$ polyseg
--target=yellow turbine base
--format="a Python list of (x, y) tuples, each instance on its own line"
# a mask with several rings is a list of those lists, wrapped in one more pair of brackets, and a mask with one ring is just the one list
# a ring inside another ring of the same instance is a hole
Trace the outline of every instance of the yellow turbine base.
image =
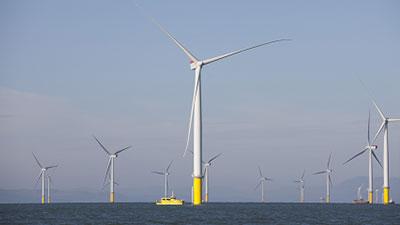
[(45, 197), (46, 196), (42, 195), (41, 202), (43, 204), (45, 204)]
[(115, 197), (114, 192), (111, 192), (110, 195), (110, 203), (114, 203)]
[(206, 193), (205, 196), (205, 202), (208, 202), (208, 193)]
[(51, 203), (51, 200), (49, 196), (48, 199), (48, 203)]
[(373, 204), (373, 193), (371, 190), (368, 194), (368, 200), (369, 204)]
[(193, 205), (201, 205), (202, 201), (202, 178), (194, 177), (193, 184)]
[(390, 203), (389, 190), (390, 190), (389, 187), (384, 187), (383, 190), (383, 203), (386, 205)]
[(330, 203), (330, 196), (326, 196), (326, 203)]

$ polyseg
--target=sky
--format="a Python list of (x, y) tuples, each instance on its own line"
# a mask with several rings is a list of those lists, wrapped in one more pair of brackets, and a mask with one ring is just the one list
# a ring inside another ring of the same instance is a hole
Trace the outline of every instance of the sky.
[[(400, 72), (400, 3), (396, 1), (227, 1), (169, 1), (153, 0), (138, 2), (147, 12), (154, 17), (197, 57), (203, 59), (274, 39), (289, 38), (293, 40), (256, 49), (204, 67), (202, 78), (203, 116), (203, 150), (205, 159), (222, 152), (210, 171), (210, 185), (219, 186), (221, 191), (246, 190), (244, 198), (250, 201), (258, 199), (258, 194), (253, 190), (257, 183), (257, 166), (261, 167), (265, 175), (275, 180), (269, 186), (273, 190), (294, 186), (293, 180), (298, 178), (305, 168), (307, 185), (320, 188), (323, 195), (324, 177), (309, 174), (324, 169), (328, 156), (332, 152), (334, 172), (333, 181), (337, 184), (357, 176), (367, 176), (367, 156), (362, 156), (344, 167), (342, 163), (362, 149), (366, 144), (368, 112), (370, 108), (373, 134), (378, 129), (380, 119), (359, 79), (363, 81), (371, 94), (387, 115), (400, 118), (399, 92)], [(171, 189), (188, 190), (177, 195), (188, 196), (192, 181), (192, 158), (182, 156), (185, 145), (193, 86), (194, 74), (190, 69), (188, 59), (135, 5), (134, 0), (106, 1), (91, 0), (53, 1), (4, 0), (0, 2), (0, 154), (0, 189), (33, 189), (39, 169), (30, 153), (34, 151), (43, 165), (59, 164), (58, 168), (51, 172), (57, 188), (68, 190), (83, 188), (101, 189), (108, 158), (91, 136), (95, 135), (113, 152), (131, 144), (133, 149), (120, 154), (116, 161), (116, 180), (120, 185), (115, 188), (133, 188), (140, 191), (159, 186), (161, 196), (163, 180), (149, 171), (164, 169), (172, 159)], [(390, 177), (400, 177), (400, 124), (391, 124), (390, 129)], [(378, 157), (382, 159), (382, 136), (377, 139)], [(375, 166), (376, 177), (382, 176), (381, 168)], [(400, 202), (400, 195), (392, 198)]]

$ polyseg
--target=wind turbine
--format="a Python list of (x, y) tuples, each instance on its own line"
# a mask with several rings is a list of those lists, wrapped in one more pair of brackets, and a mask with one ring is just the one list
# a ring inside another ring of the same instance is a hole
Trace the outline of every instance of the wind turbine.
[(375, 159), (379, 164), (382, 168), (382, 165), (376, 155), (374, 151), (376, 150), (378, 146), (377, 145), (373, 145), (370, 140), (370, 111), (369, 113), (368, 120), (367, 139), (367, 145), (362, 151), (355, 155), (345, 162), (342, 164), (345, 164), (349, 162), (355, 158), (363, 154), (363, 153), (368, 151), (369, 157), (369, 179), (368, 196), (368, 200), (371, 205), (373, 202), (373, 168), (372, 161), (373, 161), (372, 157), (376, 158)]
[(47, 187), (48, 185), (47, 190), (48, 191), (47, 198), (47, 202), (50, 203), (51, 203), (51, 199), (50, 190), (52, 182), (50, 175), (47, 175), (47, 181), (48, 179)]
[(59, 165), (47, 166), (48, 167), (42, 166), (42, 165), (37, 158), (33, 152), (32, 153), (32, 154), (34, 158), (41, 170), (36, 182), (36, 185), (39, 181), (41, 177), (42, 178), (41, 189), (41, 203), (44, 204), (45, 204), (45, 187), (46, 171), (49, 169), (57, 167)]
[(168, 188), (169, 190), (168, 183), (168, 176), (170, 175), (169, 170), (173, 162), (173, 159), (165, 169), (163, 172), (156, 171), (152, 171), (152, 173), (160, 175), (163, 175), (164, 177), (164, 198), (167, 198), (168, 196)]
[(400, 119), (397, 119), (386, 117), (382, 111), (378, 106), (374, 100), (372, 100), (372, 101), (380, 116), (382, 120), (382, 123), (375, 136), (373, 140), (373, 144), (376, 139), (382, 130), (384, 130), (384, 139), (383, 160), (383, 193), (384, 199), (383, 197), (383, 202), (385, 205), (390, 203), (390, 197), (389, 176), (389, 161), (388, 130), (388, 124), (391, 122), (399, 122), (400, 120)]
[(314, 173), (313, 175), (322, 174), (326, 174), (326, 203), (330, 203), (330, 189), (332, 184), (331, 177), (331, 173), (334, 171), (330, 168), (331, 156), (333, 154), (330, 154), (328, 160), (326, 169), (322, 171)]
[(248, 48), (239, 49), (239, 50), (202, 60), (197, 58), (181, 43), (152, 17), (147, 16), (152, 22), (186, 54), (190, 61), (190, 69), (195, 71), (194, 88), (192, 99), (191, 110), (190, 115), (188, 132), (186, 146), (184, 153), (184, 157), (186, 154), (190, 140), (192, 125), (193, 123), (193, 148), (194, 152), (193, 157), (193, 205), (200, 205), (202, 202), (202, 112), (201, 105), (202, 107), (201, 98), (201, 71), (204, 66), (218, 61), (243, 52), (263, 46), (283, 41), (288, 41), (291, 39), (280, 39), (267, 42), (252, 46)]
[(106, 171), (103, 184), (106, 183), (107, 176), (109, 175), (110, 177), (110, 203), (114, 203), (115, 199), (114, 188), (115, 181), (114, 183), (114, 160), (118, 157), (119, 153), (120, 153), (132, 147), (130, 146), (126, 147), (113, 153), (110, 153), (100, 141), (94, 136), (93, 136), (96, 141), (101, 147), (109, 157), (109, 161), (108, 162)]
[(259, 182), (255, 188), (256, 191), (261, 184), (261, 202), (265, 202), (264, 195), (264, 182), (268, 181), (272, 181), (273, 180), (269, 178), (264, 176), (263, 175), (261, 171), (261, 169), (262, 168), (258, 167), (259, 177)]
[(204, 168), (205, 185), (205, 202), (208, 202), (209, 196), (209, 189), (208, 185), (209, 181), (208, 183), (209, 177), (209, 167), (212, 165), (211, 162), (218, 158), (222, 153), (219, 153), (219, 154), (215, 156), (210, 159), (205, 163), (204, 164), (205, 170)]
[(301, 177), (300, 178), (300, 179), (294, 181), (295, 183), (299, 183), (300, 185), (300, 202), (303, 203), (304, 201), (304, 195), (305, 183), (304, 178), (305, 174), (305, 170), (303, 170), (303, 173)]
[(361, 190), (363, 185), (361, 184), (357, 189), (357, 196), (358, 200), (361, 200), (362, 198)]

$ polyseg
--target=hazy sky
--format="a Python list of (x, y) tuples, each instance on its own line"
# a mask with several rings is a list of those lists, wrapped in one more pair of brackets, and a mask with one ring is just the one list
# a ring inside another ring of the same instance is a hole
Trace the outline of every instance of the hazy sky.
[[(370, 103), (368, 96), (358, 81), (358, 77), (362, 79), (387, 114), (400, 117), (399, 93), (400, 73), (400, 2), (395, 1), (169, 1), (141, 1), (142, 6), (155, 17), (199, 58), (206, 58), (251, 45), (279, 38), (292, 38), (292, 42), (283, 42), (257, 49), (205, 67), (203, 74), (204, 159), (223, 152), (210, 172), (212, 185), (249, 190), (249, 201), (259, 197), (252, 190), (257, 182), (257, 165), (261, 166), (266, 175), (275, 179), (270, 188), (293, 186), (293, 181), (306, 169), (307, 174), (324, 169), (329, 153), (333, 151), (334, 182), (338, 183), (355, 176), (367, 176), (367, 156), (362, 156), (346, 167), (341, 164), (366, 145), (366, 125)], [(187, 57), (135, 7), (134, 1), (125, 0), (115, 1), (82, 0), (66, 1), (20, 1), (6, 0), (0, 2), (0, 150), (0, 189), (33, 188), (35, 177), (40, 172), (30, 152), (35, 152), (44, 165), (60, 164), (54, 172), (54, 180), (58, 188), (64, 189), (101, 187), (107, 161), (106, 156), (93, 139), (93, 133), (112, 151), (133, 144), (133, 150), (122, 153), (116, 161), (116, 179), (120, 184), (119, 188), (145, 189), (162, 185), (162, 179), (149, 171), (163, 169), (173, 158), (171, 186), (191, 190), (192, 158), (181, 158), (185, 143), (194, 78)], [(400, 177), (400, 125), (392, 124), (390, 130), (391, 176)], [(323, 176), (307, 176), (307, 184), (316, 186), (325, 184)], [(374, 133), (380, 121), (376, 112), (372, 107), (372, 124)], [(382, 158), (382, 137), (380, 137), (378, 155)], [(381, 170), (376, 167), (376, 176), (381, 176)]]

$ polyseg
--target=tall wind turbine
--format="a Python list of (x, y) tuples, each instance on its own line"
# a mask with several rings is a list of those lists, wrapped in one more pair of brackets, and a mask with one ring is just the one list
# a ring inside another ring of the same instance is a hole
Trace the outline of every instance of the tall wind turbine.
[(268, 181), (272, 181), (273, 180), (269, 178), (264, 176), (263, 175), (261, 171), (261, 169), (262, 168), (258, 167), (259, 177), (259, 182), (255, 188), (256, 191), (261, 184), (261, 202), (265, 202), (264, 195), (264, 183)]
[(48, 167), (42, 166), (42, 165), (37, 158), (33, 152), (32, 153), (32, 154), (34, 158), (41, 170), (36, 182), (36, 185), (39, 181), (41, 177), (42, 180), (41, 185), (41, 203), (44, 204), (45, 204), (45, 187), (46, 171), (49, 169), (57, 167), (59, 165), (50, 166), (46, 166)]
[(383, 160), (383, 193), (384, 199), (383, 197), (383, 202), (385, 205), (390, 203), (390, 196), (389, 175), (389, 161), (388, 130), (388, 126), (390, 122), (399, 122), (400, 120), (400, 119), (397, 119), (386, 117), (382, 111), (378, 106), (374, 100), (372, 100), (373, 103), (378, 112), (379, 113), (382, 120), (382, 123), (373, 140), (373, 142), (375, 141), (377, 137), (381, 132), (383, 129), (384, 131), (384, 139)]
[(294, 181), (295, 183), (299, 183), (300, 185), (300, 202), (303, 203), (304, 201), (304, 195), (305, 183), (304, 178), (305, 174), (305, 170), (303, 170), (302, 177), (301, 175), (300, 179)]
[(205, 186), (205, 202), (208, 202), (209, 198), (209, 186), (208, 188), (209, 180), (209, 167), (212, 165), (211, 162), (218, 158), (222, 153), (219, 153), (219, 154), (215, 156), (210, 159), (205, 163), (204, 164), (205, 169), (204, 170)]
[(370, 111), (369, 113), (368, 120), (367, 139), (367, 146), (364, 147), (363, 151), (362, 151), (355, 155), (345, 162), (342, 164), (345, 164), (349, 162), (355, 158), (363, 154), (363, 153), (368, 151), (369, 157), (369, 165), (368, 163), (369, 169), (369, 179), (368, 196), (368, 200), (371, 205), (373, 202), (373, 168), (372, 161), (373, 161), (372, 157), (376, 158), (375, 159), (379, 164), (382, 168), (382, 165), (376, 155), (374, 151), (376, 150), (378, 146), (371, 143), (370, 136)]
[(103, 184), (104, 183), (106, 183), (107, 176), (109, 175), (110, 181), (110, 203), (114, 203), (115, 199), (114, 186), (115, 182), (114, 181), (114, 160), (118, 157), (119, 153), (120, 153), (132, 147), (130, 146), (126, 147), (113, 153), (110, 153), (100, 141), (94, 136), (93, 136), (96, 141), (101, 147), (104, 151), (109, 157), (109, 161), (108, 162), (106, 171)]
[(322, 171), (314, 173), (313, 175), (322, 174), (326, 174), (326, 203), (330, 203), (330, 190), (332, 183), (331, 178), (331, 174), (333, 171), (330, 166), (331, 160), (331, 155), (333, 154), (330, 154), (328, 160), (326, 169)]
[(192, 125), (193, 123), (193, 148), (194, 152), (193, 157), (193, 205), (200, 205), (202, 202), (202, 112), (201, 105), (202, 107), (201, 98), (201, 71), (204, 66), (240, 53), (263, 46), (283, 41), (288, 41), (291, 39), (280, 39), (267, 42), (252, 46), (252, 47), (241, 49), (221, 55), (203, 60), (197, 58), (181, 43), (173, 36), (153, 18), (149, 17), (152, 22), (181, 49), (190, 60), (190, 69), (195, 71), (194, 88), (192, 99), (191, 110), (190, 115), (188, 132), (186, 146), (184, 154), (185, 155), (187, 151), (190, 140)]
[(358, 200), (361, 200), (362, 198), (362, 193), (361, 195), (362, 185), (363, 187), (362, 183), (357, 189), (357, 196)]
[(164, 198), (168, 197), (168, 188), (169, 190), (168, 183), (168, 176), (170, 175), (169, 170), (173, 162), (173, 159), (165, 169), (163, 172), (157, 171), (153, 171), (151, 172), (159, 175), (163, 175), (164, 177)]

